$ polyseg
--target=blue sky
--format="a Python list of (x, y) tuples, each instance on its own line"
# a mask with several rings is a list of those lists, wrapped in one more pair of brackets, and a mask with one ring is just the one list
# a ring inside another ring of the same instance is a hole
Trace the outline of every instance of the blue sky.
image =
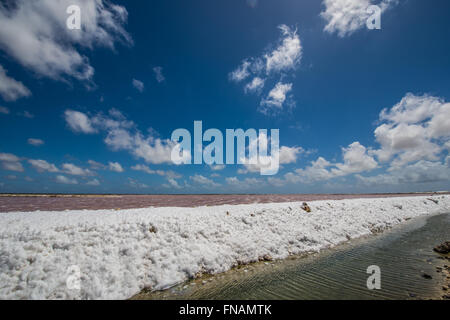
[[(448, 1), (392, 0), (377, 1), (355, 0), (350, 11), (344, 0), (304, 1), (148, 1), (144, 2), (88, 0), (58, 1), (39, 0), (0, 7), (0, 192), (107, 193), (305, 193), (438, 191), (450, 188), (450, 120), (450, 82)], [(243, 165), (212, 166), (204, 165), (174, 165), (168, 160), (170, 134), (179, 127), (192, 131), (194, 120), (202, 120), (204, 128), (280, 129), (281, 167), (277, 175), (266, 177)], [(76, 3), (81, 9), (82, 30), (68, 30), (66, 7)], [(380, 30), (368, 30), (366, 8), (373, 3), (382, 8)]]

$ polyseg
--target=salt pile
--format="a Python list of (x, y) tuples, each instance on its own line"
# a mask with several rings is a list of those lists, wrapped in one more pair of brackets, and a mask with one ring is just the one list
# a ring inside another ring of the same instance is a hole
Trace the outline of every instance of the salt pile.
[[(144, 288), (159, 289), (167, 288), (202, 273), (218, 273), (226, 271), (238, 264), (244, 264), (268, 258), (282, 259), (291, 255), (315, 251), (334, 246), (345, 241), (380, 231), (415, 217), (441, 212), (450, 212), (450, 196), (444, 195), (429, 197), (414, 197), (315, 201), (308, 203), (311, 213), (302, 209), (302, 203), (280, 203), (187, 208), (151, 208), (113, 211), (115, 210), (14, 213), (0, 213), (0, 299), (126, 299), (139, 292)], [(79, 276), (79, 290), (69, 285), (74, 276)]]

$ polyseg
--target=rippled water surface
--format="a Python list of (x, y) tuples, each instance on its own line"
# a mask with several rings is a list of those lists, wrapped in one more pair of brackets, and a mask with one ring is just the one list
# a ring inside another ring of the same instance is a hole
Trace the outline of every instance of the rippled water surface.
[[(435, 267), (449, 264), (448, 260), (432, 251), (434, 246), (446, 240), (450, 240), (450, 214), (443, 214), (425, 218), (419, 218), (381, 234), (360, 239), (317, 254), (274, 262), (260, 263), (235, 269), (223, 274), (192, 281), (162, 292), (142, 293), (135, 298), (143, 299), (417, 299), (440, 298), (443, 293), (441, 289), (447, 274), (437, 272)], [(381, 290), (368, 290), (366, 284), (367, 277), (366, 268), (371, 265), (378, 265), (381, 269)], [(426, 279), (421, 275), (425, 273), (431, 275), (433, 279)]]

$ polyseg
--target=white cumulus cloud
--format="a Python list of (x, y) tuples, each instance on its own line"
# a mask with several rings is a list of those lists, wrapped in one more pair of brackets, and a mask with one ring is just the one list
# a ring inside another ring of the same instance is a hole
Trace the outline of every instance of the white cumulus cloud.
[(54, 173), (55, 172), (59, 172), (59, 170), (55, 165), (48, 162), (44, 160), (31, 160), (33, 159), (27, 161), (32, 165), (32, 167), (35, 169), (39, 172), (45, 172), (45, 171)]
[[(450, 174), (449, 168), (450, 134), (450, 104), (440, 98), (427, 95), (415, 95), (409, 92), (394, 106), (381, 111), (378, 125), (374, 131), (375, 140), (379, 144), (378, 148), (367, 148), (358, 142), (354, 142), (347, 147), (342, 149), (343, 162), (333, 163), (321, 157), (304, 168), (298, 169), (285, 175), (285, 181), (293, 183), (321, 181), (354, 174), (359, 182), (368, 185), (401, 185), (430, 183), (449, 180)], [(384, 169), (384, 172), (369, 176), (363, 174), (379, 168)]]
[(21, 159), (15, 155), (14, 154), (4, 153), (0, 153), (0, 162), (2, 169), (9, 171), (21, 172), (25, 171), (21, 163)]
[(135, 79), (133, 79), (132, 82), (133, 87), (137, 89), (139, 92), (143, 92), (145, 88), (145, 86), (143, 82), (139, 80)]
[[(0, 94), (4, 101), (15, 101), (20, 98), (27, 97), (31, 95), (31, 93), (29, 89), (23, 85), (23, 83), (12, 78), (7, 75), (5, 70), (1, 64), (0, 67)], [(1, 9), (1, 3), (0, 6)], [(0, 19), (1, 20), (1, 14)], [(1, 26), (1, 21), (0, 23)], [(1, 34), (1, 29), (0, 32)]]
[(182, 187), (175, 179), (171, 178), (169, 178), (168, 181), (169, 185), (174, 188), (177, 189), (181, 189)]
[(285, 178), (289, 181), (294, 183), (303, 182), (312, 182), (326, 180), (333, 178), (340, 177), (356, 173), (370, 171), (377, 168), (378, 164), (374, 158), (368, 154), (368, 149), (358, 142), (354, 142), (347, 147), (342, 149), (343, 162), (337, 163), (332, 163), (321, 156), (317, 160), (312, 161), (310, 165), (303, 169), (297, 169), (294, 174), (292, 172), (285, 175)]
[(93, 128), (91, 121), (87, 115), (81, 112), (70, 110), (66, 110), (65, 113), (65, 118), (66, 122), (71, 129), (72, 131), (77, 132), (84, 133), (88, 134), (97, 132), (97, 130)]
[(75, 185), (79, 183), (78, 182), (76, 179), (72, 179), (68, 178), (67, 177), (62, 175), (58, 175), (57, 177), (56, 175), (56, 182), (63, 184)]
[(415, 161), (424, 160), (434, 161), (438, 160), (440, 155), (445, 148), (445, 143), (449, 141), (450, 135), (450, 104), (439, 98), (427, 95), (419, 96), (409, 93), (404, 96), (400, 102), (395, 105), (390, 109), (385, 109), (381, 112), (380, 117), (381, 124), (375, 130), (375, 138), (381, 147), (371, 152), (378, 157), (381, 162), (386, 162), (391, 161), (391, 167), (396, 168)]
[(228, 177), (226, 178), (225, 179), (226, 183), (236, 189), (240, 189), (243, 190), (257, 187), (262, 185), (262, 181), (261, 179), (253, 178), (246, 178), (242, 180), (241, 180), (236, 177)]
[(98, 186), (100, 185), (100, 181), (98, 179), (94, 179), (92, 180), (87, 182), (86, 185), (93, 186)]
[(202, 175), (197, 174), (195, 175), (190, 177), (190, 179), (194, 182), (203, 186), (213, 187), (217, 187), (220, 186), (219, 184), (208, 178)]
[(39, 139), (30, 138), (27, 140), (28, 144), (29, 144), (33, 146), (39, 146), (44, 145), (45, 142), (43, 140)]
[(149, 188), (147, 187), (149, 186), (136, 180), (131, 178), (128, 178), (128, 185), (134, 188), (141, 189)]
[(357, 175), (357, 179), (365, 184), (370, 186), (377, 185), (392, 185), (405, 184), (428, 183), (432, 183), (442, 181), (450, 181), (450, 169), (448, 164), (423, 160), (421, 160), (413, 164), (408, 165), (391, 172), (368, 177)]
[(156, 174), (156, 171), (149, 168), (148, 166), (144, 165), (138, 165), (140, 164), (133, 166), (132, 165), (131, 169), (137, 171), (141, 171), (150, 174)]
[(254, 92), (258, 92), (262, 90), (264, 86), (265, 80), (259, 77), (254, 77), (252, 81), (247, 84), (244, 89), (246, 93)]
[(115, 172), (120, 173), (124, 172), (124, 170), (120, 163), (116, 162), (109, 162), (108, 164), (109, 170)]
[(249, 69), (251, 65), (250, 61), (244, 60), (240, 66), (235, 70), (231, 72), (229, 76), (231, 80), (236, 81), (234, 82), (239, 82), (246, 79), (250, 74)]
[(397, 2), (396, 0), (386, 0), (376, 3), (370, 0), (324, 0), (323, 5), (326, 9), (319, 14), (327, 23), (323, 30), (329, 33), (337, 33), (339, 37), (344, 37), (349, 35), (362, 28), (366, 27), (366, 22), (372, 13), (367, 10), (370, 6), (374, 4), (378, 5), (382, 13)]
[[(88, 58), (78, 51), (82, 48), (89, 49), (100, 46), (112, 49), (117, 41), (127, 44), (133, 44), (130, 36), (124, 29), (128, 14), (124, 7), (105, 0), (18, 0), (12, 5), (0, 4), (0, 47), (11, 57), (23, 66), (31, 70), (38, 75), (58, 80), (65, 80), (69, 78), (73, 78), (84, 81), (91, 81), (95, 70), (90, 64)], [(69, 30), (66, 25), (66, 21), (69, 16), (65, 10), (71, 5), (76, 5), (80, 7), (82, 16), (81, 20), (82, 30)]]
[(238, 173), (242, 174), (261, 172), (261, 170), (265, 168), (269, 168), (271, 164), (278, 163), (279, 165), (295, 163), (300, 155), (304, 152), (304, 149), (300, 147), (294, 147), (280, 146), (278, 152), (279, 153), (272, 152), (268, 154), (268, 147), (271, 142), (267, 135), (262, 132), (260, 132), (257, 139), (251, 142), (249, 149), (255, 148), (259, 152), (253, 155), (246, 156), (242, 159), (241, 159), (244, 164), (245, 169), (238, 170)]
[[(238, 67), (228, 75), (231, 80), (238, 83), (250, 78), (252, 79), (243, 86), (246, 93), (253, 93), (259, 95), (263, 94), (267, 97), (262, 97), (259, 109), (257, 110), (269, 116), (274, 109), (280, 111), (287, 99), (286, 94), (292, 90), (292, 84), (283, 80), (283, 83), (280, 79), (284, 79), (294, 72), (300, 64), (302, 57), (302, 53), (303, 49), (300, 38), (296, 29), (291, 28), (286, 25), (280, 25), (281, 36), (276, 46), (272, 50), (268, 50), (260, 56), (244, 59)], [(276, 77), (277, 81), (273, 88), (268, 92), (263, 90), (267, 81), (272, 83)], [(295, 104), (292, 99), (289, 105), (294, 106)]]
[(155, 76), (156, 80), (160, 83), (166, 80), (165, 79), (165, 78), (162, 71), (163, 69), (162, 67), (158, 66), (156, 67), (153, 68), (153, 69)]
[(302, 52), (302, 48), (300, 39), (297, 34), (297, 30), (293, 30), (286, 25), (282, 25), (279, 27), (282, 33), (282, 40), (280, 45), (276, 49), (269, 53), (264, 56), (266, 63), (266, 73), (286, 71), (294, 68), (300, 63)]
[(261, 101), (260, 108), (259, 110), (263, 113), (267, 113), (274, 112), (283, 108), (283, 104), (284, 104), (287, 98), (288, 93), (292, 90), (292, 83), (286, 83), (278, 82), (275, 86), (269, 93), (267, 97)]
[(71, 175), (82, 176), (89, 176), (93, 175), (93, 172), (88, 169), (84, 169), (77, 166), (73, 164), (69, 163), (66, 163), (62, 165), (62, 171), (67, 174)]
[(139, 131), (133, 122), (126, 119), (121, 112), (116, 109), (111, 109), (107, 115), (101, 113), (91, 116), (78, 111), (65, 110), (66, 121), (69, 127), (75, 132), (79, 132), (88, 134), (91, 133), (105, 132), (106, 136), (104, 140), (105, 144), (114, 151), (127, 151), (137, 158), (144, 159), (147, 163), (156, 164), (168, 163), (173, 164), (171, 157), (172, 149), (177, 145), (169, 139), (161, 139), (154, 136), (154, 133), (150, 131), (146, 136)]

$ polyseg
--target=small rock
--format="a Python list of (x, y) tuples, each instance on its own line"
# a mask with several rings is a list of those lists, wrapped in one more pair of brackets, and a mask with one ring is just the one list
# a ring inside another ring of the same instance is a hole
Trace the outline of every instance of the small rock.
[(269, 254), (265, 254), (262, 258), (263, 258), (263, 261), (273, 261), (273, 259)]
[(423, 278), (428, 279), (432, 279), (432, 276), (426, 273), (423, 273), (422, 276)]
[(304, 202), (301, 207), (303, 210), (309, 213), (311, 212), (311, 209), (306, 202)]
[(149, 232), (152, 233), (157, 233), (157, 228), (154, 226), (152, 226), (149, 228)]
[(403, 206), (398, 204), (397, 204), (395, 205), (394, 206), (394, 207), (399, 209), (400, 210), (404, 209), (403, 208)]
[(450, 253), (450, 241), (447, 241), (437, 246), (433, 249), (434, 251), (442, 254), (446, 254)]

